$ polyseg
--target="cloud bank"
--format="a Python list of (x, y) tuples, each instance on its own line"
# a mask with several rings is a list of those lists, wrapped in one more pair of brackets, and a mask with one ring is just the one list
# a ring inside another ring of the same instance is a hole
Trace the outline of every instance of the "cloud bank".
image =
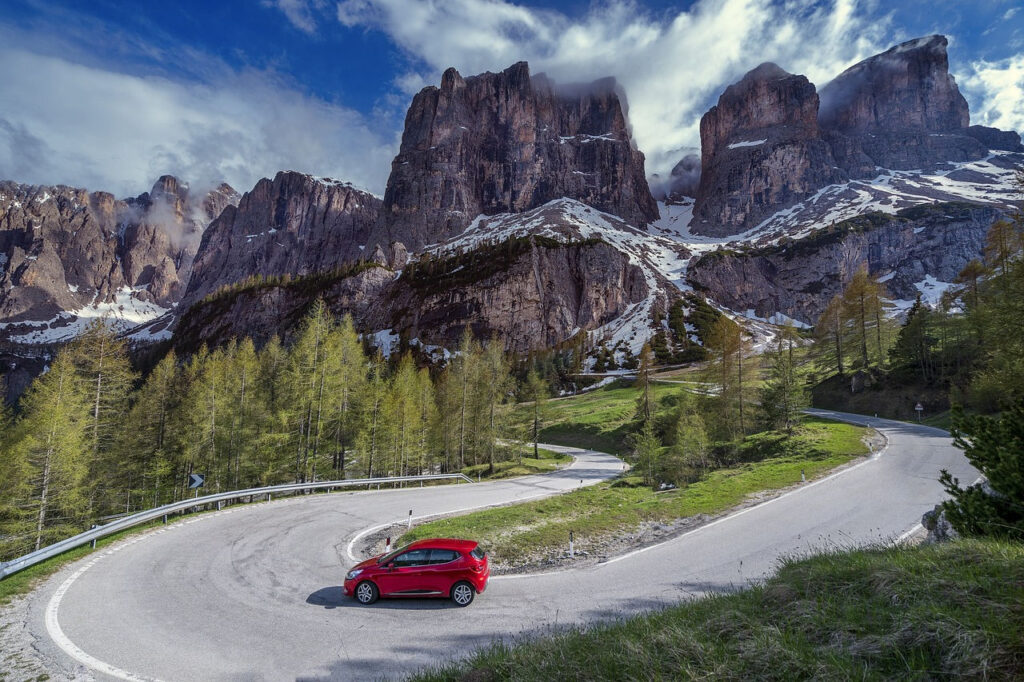
[(259, 179), (282, 169), (293, 169), (341, 178), (378, 192), (382, 191), (395, 148), (393, 135), (376, 133), (360, 113), (304, 94), (278, 75), (261, 71), (211, 70), (210, 81), (178, 81), (163, 77), (131, 75), (20, 49), (0, 49), (5, 75), (0, 81), (0, 178), (39, 184), (59, 183), (111, 191), (119, 196), (138, 195), (163, 173), (171, 173), (199, 186), (224, 181), (245, 192)]
[(342, 0), (336, 10), (341, 25), (383, 31), (420, 66), (396, 79), (396, 86), (410, 93), (426, 82), (435, 84), (444, 68), (455, 65), (464, 75), (503, 68), (519, 60), (529, 60), (533, 73), (544, 72), (561, 82), (597, 79), (611, 74), (622, 84), (628, 96), (629, 116), (639, 148), (648, 155), (648, 172), (667, 173), (687, 149), (699, 147), (699, 119), (725, 86), (764, 61), (773, 61), (789, 71), (804, 74), (820, 86), (853, 63), (888, 47), (889, 20), (878, 15), (875, 1), (839, 0), (823, 3), (806, 0), (698, 0), (689, 10), (663, 14), (652, 13), (631, 1), (619, 0), (593, 5), (583, 17), (571, 19), (557, 12), (529, 8), (501, 0), (449, 0), (443, 3), (402, 0)]

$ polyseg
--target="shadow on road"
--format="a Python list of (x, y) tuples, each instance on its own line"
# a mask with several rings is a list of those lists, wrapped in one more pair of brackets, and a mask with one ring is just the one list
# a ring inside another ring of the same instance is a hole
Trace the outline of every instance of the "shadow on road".
[(372, 605), (363, 605), (354, 599), (345, 595), (342, 586), (331, 586), (316, 590), (307, 597), (306, 603), (315, 606), (319, 606), (325, 609), (346, 608), (404, 610), (437, 610), (459, 608), (446, 598), (435, 597), (431, 598), (382, 598)]

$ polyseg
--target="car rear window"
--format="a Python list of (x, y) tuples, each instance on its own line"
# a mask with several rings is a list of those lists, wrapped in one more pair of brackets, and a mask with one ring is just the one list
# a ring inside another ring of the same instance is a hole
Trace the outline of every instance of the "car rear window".
[(486, 555), (480, 547), (475, 547), (470, 553), (473, 557), (480, 560), (484, 559)]

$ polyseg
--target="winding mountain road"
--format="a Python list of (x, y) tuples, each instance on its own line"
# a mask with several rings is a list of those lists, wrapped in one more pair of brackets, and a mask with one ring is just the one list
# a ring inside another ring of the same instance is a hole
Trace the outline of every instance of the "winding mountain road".
[(943, 467), (968, 482), (977, 475), (943, 431), (923, 426), (815, 410), (820, 415), (873, 425), (888, 437), (888, 447), (880, 453), (832, 475), (689, 532), (675, 539), (593, 566), (554, 573), (493, 578), (487, 590), (467, 610), (454, 607), (446, 600), (384, 600), (368, 608), (343, 597), (340, 585), (347, 566), (349, 541), (369, 528), (405, 518), (410, 508), (417, 517), (528, 499), (607, 479), (621, 469), (621, 461), (606, 454), (556, 447), (577, 457), (572, 467), (551, 474), (478, 484), (310, 496), (236, 508), (195, 518), (134, 538), (67, 568), (36, 591), (29, 609), (29, 629), (37, 636), (36, 647), (55, 672), (127, 679), (200, 680), (360, 679), (402, 676), (420, 667), (463, 655), (495, 638), (542, 632), (550, 626), (589, 622), (671, 604), (690, 596), (734, 589), (771, 574), (780, 556), (887, 541), (899, 537), (944, 495), (936, 478)]

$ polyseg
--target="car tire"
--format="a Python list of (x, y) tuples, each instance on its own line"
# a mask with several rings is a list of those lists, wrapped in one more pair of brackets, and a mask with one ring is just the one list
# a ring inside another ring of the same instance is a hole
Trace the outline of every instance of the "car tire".
[(450, 597), (455, 605), (461, 607), (465, 607), (471, 604), (475, 595), (475, 590), (469, 582), (461, 581), (452, 586), (450, 593)]
[(354, 591), (354, 595), (357, 601), (364, 605), (369, 605), (374, 603), (379, 597), (379, 590), (373, 582), (367, 580), (358, 584)]

